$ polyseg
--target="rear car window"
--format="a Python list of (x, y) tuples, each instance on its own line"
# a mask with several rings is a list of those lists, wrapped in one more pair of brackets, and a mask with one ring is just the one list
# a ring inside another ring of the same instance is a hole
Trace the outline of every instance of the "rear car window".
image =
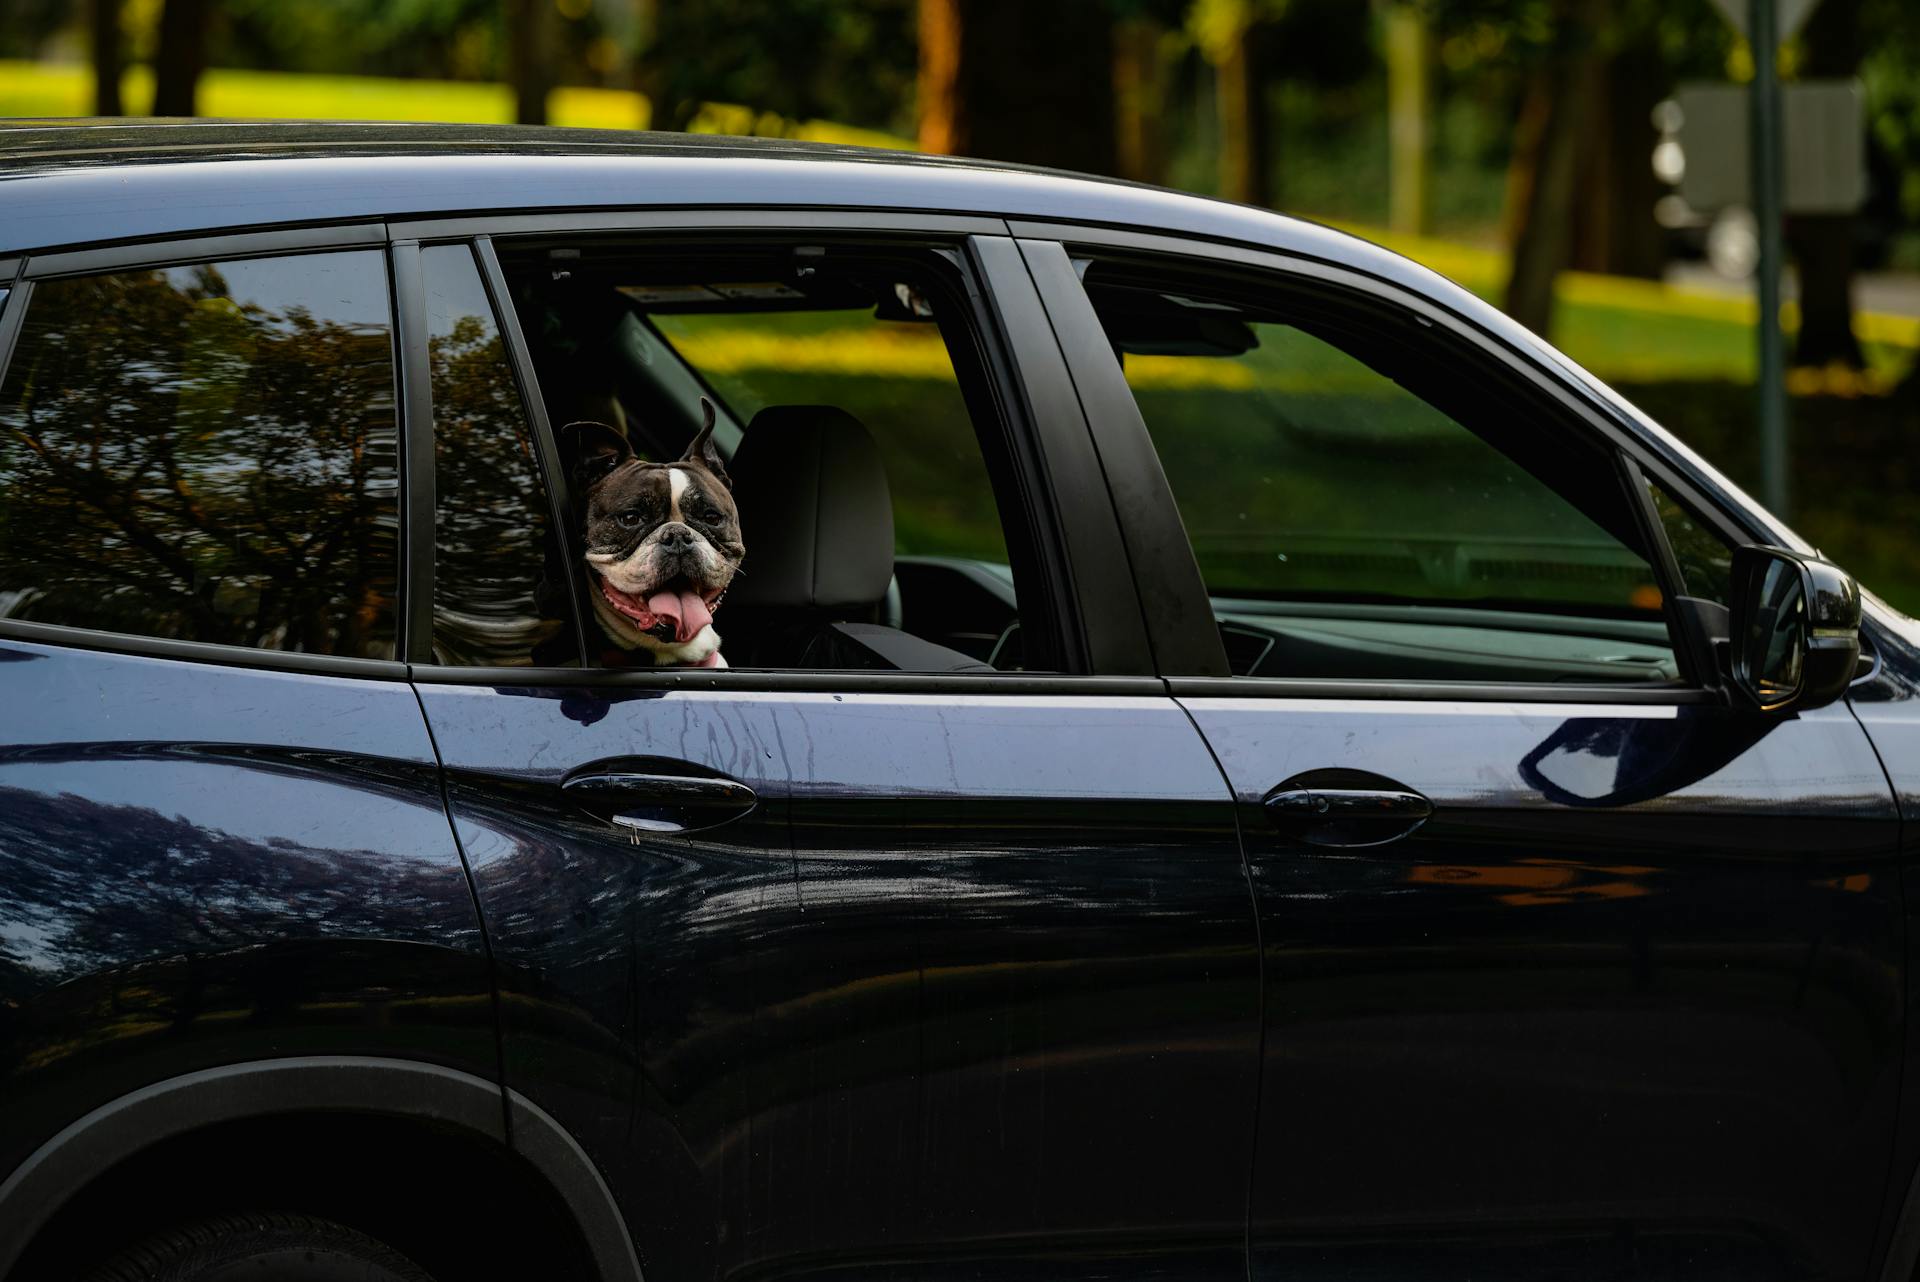
[(168, 639), (365, 658), (393, 657), (399, 501), (396, 416), (388, 281), (383, 254), (368, 250), (199, 263), (36, 282), (0, 395), (0, 617)]

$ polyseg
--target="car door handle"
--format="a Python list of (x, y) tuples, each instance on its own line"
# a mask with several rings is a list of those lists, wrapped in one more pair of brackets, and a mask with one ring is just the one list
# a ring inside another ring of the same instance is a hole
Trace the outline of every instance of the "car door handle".
[(751, 787), (724, 776), (664, 771), (657, 769), (593, 769), (570, 777), (561, 784), (565, 797), (589, 813), (627, 831), (635, 841), (644, 833), (673, 834), (705, 830), (747, 815), (758, 801)]
[(1333, 847), (1365, 847), (1385, 844), (1406, 837), (1419, 828), (1433, 812), (1432, 802), (1418, 793), (1381, 779), (1382, 786), (1341, 786), (1298, 777), (1279, 786), (1264, 799), (1263, 806), (1272, 824), (1283, 833), (1309, 844)]

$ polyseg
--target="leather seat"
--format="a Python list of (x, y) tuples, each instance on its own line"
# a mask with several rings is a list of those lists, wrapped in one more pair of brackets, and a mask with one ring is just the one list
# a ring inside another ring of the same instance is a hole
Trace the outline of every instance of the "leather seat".
[(834, 406), (765, 407), (751, 420), (728, 466), (747, 552), (742, 571), (729, 590), (720, 629), (731, 667), (874, 669), (928, 672), (993, 671), (975, 658), (882, 623), (893, 572), (893, 509), (883, 462), (869, 433), (854, 416)]

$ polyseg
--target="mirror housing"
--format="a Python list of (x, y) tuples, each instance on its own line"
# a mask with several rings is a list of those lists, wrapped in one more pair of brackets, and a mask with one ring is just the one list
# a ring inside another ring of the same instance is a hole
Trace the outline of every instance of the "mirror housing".
[(1776, 547), (1742, 546), (1733, 551), (1730, 614), (1730, 674), (1733, 687), (1757, 710), (1772, 715), (1783, 715), (1828, 705), (1841, 697), (1854, 677), (1860, 653), (1861, 596), (1857, 583), (1845, 571), (1819, 558)]

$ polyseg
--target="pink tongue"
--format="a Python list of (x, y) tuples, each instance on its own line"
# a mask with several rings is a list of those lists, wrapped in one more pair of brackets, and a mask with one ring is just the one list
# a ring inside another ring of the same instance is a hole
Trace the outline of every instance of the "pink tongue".
[(681, 643), (689, 641), (710, 623), (712, 618), (710, 610), (698, 594), (691, 592), (658, 591), (648, 598), (646, 604), (648, 611), (658, 616), (672, 618), (675, 624), (675, 641)]

